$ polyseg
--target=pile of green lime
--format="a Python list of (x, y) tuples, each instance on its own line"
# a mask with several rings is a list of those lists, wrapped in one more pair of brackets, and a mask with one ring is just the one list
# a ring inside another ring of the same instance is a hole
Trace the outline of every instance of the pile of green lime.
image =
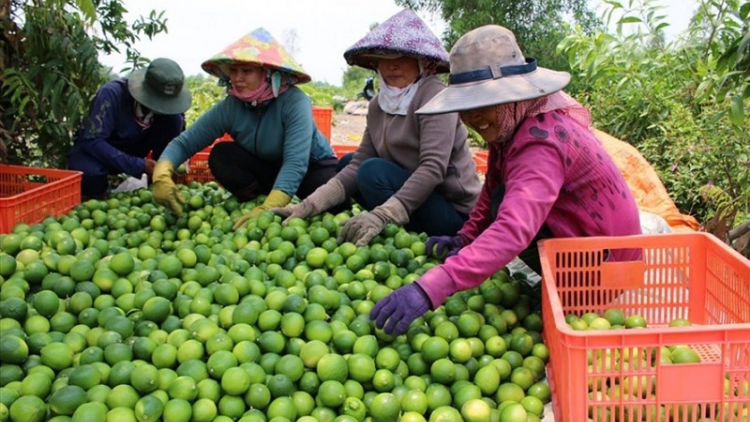
[(529, 288), (522, 276), (500, 271), (477, 288), (455, 294), (445, 304), (414, 322), (407, 334), (395, 337), (375, 328), (368, 316), (375, 303), (397, 288), (414, 281), (440, 261), (425, 256), (425, 236), (391, 224), (365, 248), (335, 241), (344, 221), (362, 210), (357, 207), (335, 215), (328, 213), (309, 219), (293, 219), (283, 226), (281, 218), (266, 211), (239, 230), (232, 230), (232, 221), (264, 199), (242, 204), (215, 183), (180, 186), (187, 202), (184, 215), (178, 218), (154, 203), (148, 190), (116, 194), (106, 200), (90, 200), (75, 207), (69, 214), (33, 225), (17, 224), (11, 233), (0, 235), (0, 421), (147, 422), (288, 422), (485, 421), (518, 422), (539, 421), (552, 394), (544, 378), (549, 351), (542, 341), (539, 291)]

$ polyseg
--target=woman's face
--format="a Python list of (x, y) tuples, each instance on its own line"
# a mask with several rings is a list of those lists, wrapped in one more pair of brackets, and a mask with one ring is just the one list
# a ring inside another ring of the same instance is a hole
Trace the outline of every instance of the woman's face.
[(240, 92), (247, 92), (258, 88), (265, 79), (265, 72), (262, 67), (245, 64), (233, 64), (229, 66), (229, 76), (232, 86)]
[(471, 128), (480, 134), (485, 141), (489, 143), (495, 142), (499, 136), (499, 126), (497, 120), (497, 106), (494, 105), (486, 107), (459, 112), (459, 116), (464, 124)]
[(394, 59), (378, 59), (378, 69), (384, 80), (389, 86), (397, 88), (403, 88), (414, 82), (419, 75), (419, 64), (417, 58), (407, 57), (402, 57)]

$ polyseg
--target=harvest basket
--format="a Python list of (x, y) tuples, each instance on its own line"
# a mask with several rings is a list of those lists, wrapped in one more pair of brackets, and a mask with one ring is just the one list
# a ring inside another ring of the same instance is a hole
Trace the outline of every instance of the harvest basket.
[(336, 155), (336, 157), (340, 159), (343, 156), (348, 153), (355, 152), (359, 146), (359, 145), (355, 144), (351, 145), (345, 144), (333, 144), (331, 145)]
[(328, 107), (312, 106), (313, 117), (317, 127), (330, 143), (331, 137), (332, 117), (333, 109)]
[(210, 153), (204, 151), (196, 153), (188, 162), (186, 174), (176, 176), (175, 181), (178, 183), (187, 185), (192, 182), (205, 183), (215, 181), (215, 179), (209, 167), (208, 161)]
[(477, 167), (477, 171), (482, 173), (486, 173), (487, 169), (488, 155), (488, 151), (483, 150), (473, 152), (473, 158)]
[(222, 142), (232, 142), (233, 140), (232, 136), (230, 134), (226, 133), (225, 134), (218, 138), (214, 140), (214, 142), (210, 145), (202, 150), (201, 152), (209, 153), (212, 149), (215, 144)]
[(9, 233), (17, 223), (35, 224), (40, 222), (48, 216), (59, 216), (65, 214), (81, 202), (81, 185), (82, 173), (78, 171), (36, 168), (10, 165), (0, 165), (0, 233)]
[[(747, 421), (746, 409), (750, 403), (750, 262), (713, 236), (705, 233), (681, 233), (637, 236), (552, 239), (540, 242), (543, 284), (544, 337), (550, 351), (548, 374), (553, 395), (553, 408), (557, 421), (586, 421), (589, 417), (598, 422), (631, 421), (696, 421), (700, 420)], [(619, 329), (596, 331), (574, 331), (566, 322), (566, 314), (601, 313), (610, 308), (619, 308), (627, 315), (639, 314), (646, 319), (649, 327), (642, 329)], [(701, 359), (696, 363), (661, 363), (666, 346), (686, 345), (697, 351)], [(640, 260), (624, 262), (603, 262), (609, 250), (634, 249), (642, 251)], [(688, 318), (694, 325), (686, 327), (668, 327), (675, 318)]]

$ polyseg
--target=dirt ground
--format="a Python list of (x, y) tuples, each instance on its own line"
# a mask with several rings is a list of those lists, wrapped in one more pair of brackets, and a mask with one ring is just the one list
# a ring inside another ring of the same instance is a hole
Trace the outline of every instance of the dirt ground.
[[(332, 119), (331, 138), (331, 144), (358, 144), (361, 140), (366, 124), (366, 116), (362, 115), (353, 115), (342, 112), (333, 113)], [(479, 151), (484, 149), (472, 143), (469, 148), (473, 151)]]
[(366, 124), (366, 116), (362, 115), (353, 115), (342, 112), (334, 113), (332, 117), (331, 140), (331, 144), (338, 144), (355, 145), (361, 142), (362, 137)]

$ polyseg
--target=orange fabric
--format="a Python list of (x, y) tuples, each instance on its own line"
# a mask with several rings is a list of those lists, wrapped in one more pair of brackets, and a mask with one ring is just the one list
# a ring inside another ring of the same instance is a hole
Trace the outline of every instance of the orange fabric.
[(681, 214), (672, 200), (668, 192), (653, 168), (635, 147), (595, 128), (591, 128), (595, 135), (602, 143), (604, 147), (622, 173), (631, 191), (639, 209), (656, 214), (665, 219), (674, 232), (690, 232), (698, 230), (700, 226), (699, 222), (692, 216)]

